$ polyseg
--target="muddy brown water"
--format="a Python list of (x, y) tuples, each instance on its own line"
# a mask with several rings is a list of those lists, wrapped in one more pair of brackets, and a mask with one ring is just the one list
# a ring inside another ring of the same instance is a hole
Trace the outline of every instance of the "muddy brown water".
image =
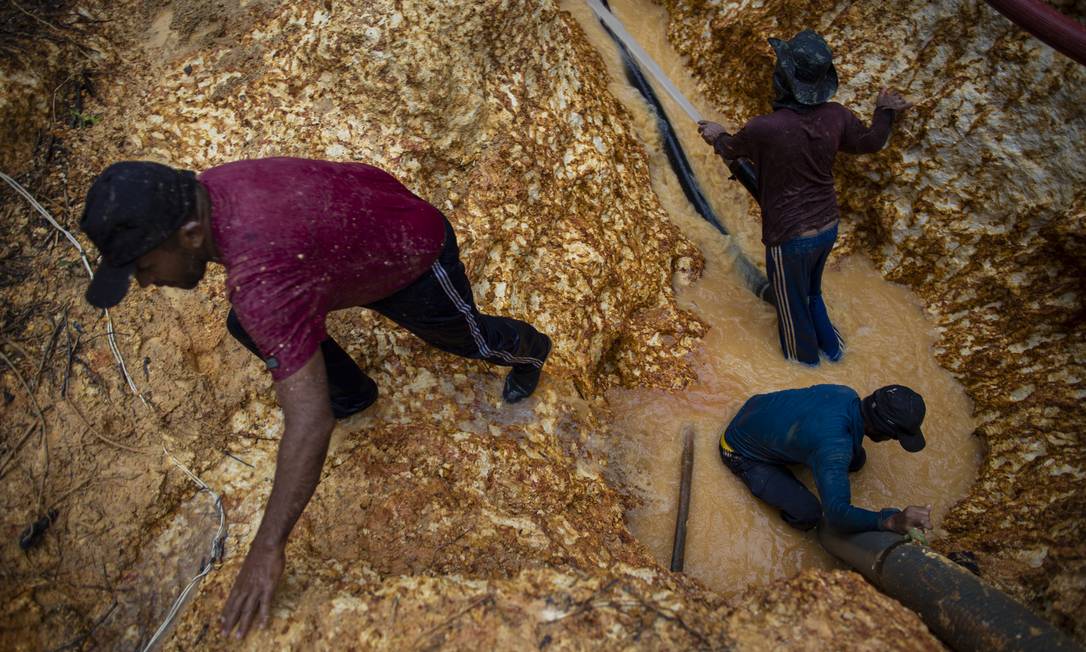
[[(712, 328), (693, 358), (699, 381), (682, 391), (614, 390), (607, 396), (616, 416), (611, 431), (599, 445), (607, 449), (613, 472), (643, 503), (626, 515), (632, 532), (648, 546), (662, 565), (669, 565), (678, 492), (682, 425), (689, 423), (697, 429), (685, 571), (719, 591), (729, 595), (752, 585), (790, 576), (805, 568), (835, 568), (839, 564), (819, 547), (813, 535), (796, 532), (782, 522), (775, 511), (756, 501), (722, 465), (717, 450), (719, 433), (750, 394), (822, 383), (840, 383), (864, 393), (891, 382), (909, 385), (926, 397), (928, 446), (919, 454), (908, 454), (896, 444), (867, 442), (868, 464), (852, 477), (853, 503), (871, 509), (912, 504), (932, 504), (936, 529), (949, 507), (965, 496), (978, 470), (982, 451), (973, 433), (972, 405), (961, 386), (933, 358), (937, 331), (924, 315), (920, 301), (905, 288), (885, 281), (865, 258), (855, 256), (829, 264), (824, 279), (824, 292), (832, 319), (847, 340), (847, 355), (841, 363), (809, 368), (783, 360), (778, 344), (774, 313), (741, 284), (728, 252), (729, 242), (696, 214), (684, 196), (660, 146), (654, 118), (636, 90), (627, 85), (618, 51), (586, 5), (578, 0), (564, 0), (562, 7), (572, 13), (602, 56), (613, 79), (610, 88), (631, 113), (638, 134), (649, 155), (654, 188), (677, 226), (700, 247), (707, 261), (703, 277), (680, 292), (681, 304), (701, 316)], [(656, 88), (707, 197), (744, 252), (763, 267), (764, 251), (752, 201), (698, 136), (696, 127), (660, 88)], [(667, 10), (647, 0), (611, 0), (612, 10), (675, 84), (703, 114), (733, 130), (738, 126), (724, 122), (701, 93), (666, 37)], [(805, 471), (798, 476), (812, 487), (810, 475)]]

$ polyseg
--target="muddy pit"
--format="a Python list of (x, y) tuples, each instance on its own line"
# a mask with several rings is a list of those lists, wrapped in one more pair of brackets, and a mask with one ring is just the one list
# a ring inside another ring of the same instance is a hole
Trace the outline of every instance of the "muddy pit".
[[(608, 449), (615, 480), (630, 488), (644, 502), (627, 514), (631, 532), (647, 545), (661, 564), (668, 565), (672, 550), (681, 451), (680, 432), (687, 423), (696, 428), (695, 464), (685, 570), (727, 596), (748, 586), (789, 577), (806, 568), (840, 568), (812, 536), (792, 531), (771, 509), (752, 500), (747, 489), (721, 465), (717, 448), (722, 429), (746, 399), (754, 394), (827, 382), (850, 385), (863, 394), (891, 382), (909, 385), (926, 397), (928, 412), (925, 423), (932, 442), (922, 455), (909, 455), (897, 447), (868, 444), (870, 463), (852, 481), (854, 502), (873, 508), (932, 503), (936, 527), (948, 509), (965, 495), (976, 476), (981, 450), (973, 434), (972, 405), (959, 383), (936, 363), (932, 349), (937, 337), (914, 294), (883, 279), (861, 255), (833, 261), (823, 283), (832, 318), (847, 340), (848, 356), (839, 364), (823, 364), (816, 369), (781, 362), (774, 311), (748, 290), (734, 264), (727, 240), (696, 214), (684, 195), (661, 147), (655, 117), (637, 91), (622, 84), (625, 79), (619, 54), (586, 6), (571, 1), (563, 6), (576, 16), (591, 41), (607, 58), (613, 93), (623, 101), (649, 154), (653, 186), (670, 216), (699, 247), (707, 259), (702, 277), (679, 292), (679, 303), (713, 326), (692, 358), (697, 379), (680, 392), (615, 387), (606, 396), (615, 415), (609, 435), (598, 443)], [(741, 249), (760, 258), (759, 224), (749, 218), (747, 197), (678, 106), (658, 88), (705, 193)], [(704, 115), (711, 110), (666, 38), (666, 10), (650, 2), (610, 2), (624, 26)], [(799, 476), (812, 487), (808, 472)]]
[[(778, 360), (772, 315), (734, 280), (721, 239), (688, 210), (662, 164), (647, 115), (581, 7), (543, 2), (513, 8), (497, 1), (456, 8), (440, 3), (92, 3), (39, 16), (60, 29), (3, 59), (5, 146), (1, 161), (67, 228), (75, 227), (82, 190), (107, 162), (146, 157), (198, 169), (236, 158), (282, 154), (367, 161), (386, 168), (448, 214), (458, 230), (481, 308), (532, 320), (555, 338), (555, 354), (537, 398), (511, 409), (500, 405), (500, 372), (432, 351), (372, 315), (355, 310), (335, 316), (330, 328), (383, 389), (380, 403), (337, 428), (324, 479), (293, 537), (272, 627), (247, 639), (248, 647), (775, 647), (938, 648), (917, 617), (832, 563), (746, 496), (715, 459), (713, 440), (746, 393), (828, 379), (867, 390), (885, 382), (912, 383), (928, 395), (937, 432), (925, 458), (876, 445), (856, 482), (858, 501), (876, 506), (904, 500), (937, 504), (940, 549), (973, 551), (984, 576), (1080, 638), (1084, 613), (1081, 272), (1083, 153), (1066, 146), (1085, 88), (1082, 73), (999, 21), (944, 2), (880, 13), (850, 4), (824, 13), (780, 0), (729, 5), (614, 3), (625, 20), (705, 113), (732, 127), (763, 109), (770, 62), (764, 37), (815, 25), (835, 44), (843, 81), (839, 98), (866, 113), (878, 83), (896, 83), (925, 100), (883, 153), (839, 169), (846, 215), (838, 256), (826, 280), (833, 314), (849, 338), (849, 360), (811, 372)], [(3, 365), (3, 648), (140, 648), (206, 555), (215, 521), (207, 500), (162, 452), (163, 445), (223, 496), (230, 526), (224, 562), (198, 587), (166, 647), (233, 648), (212, 627), (269, 492), (279, 423), (266, 374), (223, 331), (222, 273), (212, 273), (196, 292), (142, 291), (114, 313), (119, 345), (146, 404), (128, 391), (104, 338), (104, 321), (80, 301), (84, 279), (74, 252), (13, 192), (3, 190), (3, 350), (43, 409), (44, 437), (15, 370)], [(697, 480), (686, 576), (665, 572), (681, 423), (698, 427)], [(758, 252), (755, 208), (686, 129), (681, 135), (713, 203), (747, 252)], [(1033, 122), (1010, 101), (1012, 80), (984, 83), (1005, 59), (1027, 70)], [(980, 170), (949, 132), (948, 119), (965, 114), (990, 157)], [(12, 541), (50, 505), (60, 514), (37, 548), (24, 555)], [(866, 33), (929, 41), (930, 47), (901, 63)], [(1009, 151), (1025, 152), (1032, 184), (1022, 184)], [(1025, 149), (1008, 126), (1034, 134)], [(970, 26), (950, 39), (951, 17)], [(920, 481), (902, 485), (899, 468)]]

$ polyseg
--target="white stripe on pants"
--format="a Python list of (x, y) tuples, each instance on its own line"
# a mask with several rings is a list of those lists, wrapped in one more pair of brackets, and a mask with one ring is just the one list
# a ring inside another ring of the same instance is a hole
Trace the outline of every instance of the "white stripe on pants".
[(794, 323), (791, 313), (780, 246), (770, 247), (770, 257), (772, 258), (775, 272), (773, 282), (777, 300), (776, 304), (781, 330), (784, 336), (786, 359), (798, 359), (795, 340)]
[(514, 356), (508, 352), (492, 350), (487, 344), (476, 321), (472, 307), (459, 295), (447, 273), (438, 261), (434, 261), (431, 269), (445, 293), (465, 319), (480, 354), (488, 358), (493, 357), (498, 358), (511, 365), (520, 364), (530, 365), (539, 368), (543, 367), (543, 361), (536, 358)]

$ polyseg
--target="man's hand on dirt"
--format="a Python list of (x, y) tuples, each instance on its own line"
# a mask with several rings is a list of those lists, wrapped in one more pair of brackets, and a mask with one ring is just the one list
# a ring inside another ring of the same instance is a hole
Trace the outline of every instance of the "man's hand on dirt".
[(716, 140), (723, 134), (727, 133), (725, 129), (719, 123), (703, 120), (698, 122), (698, 132), (708, 145), (714, 145)]
[(222, 634), (228, 636), (236, 626), (236, 637), (240, 639), (245, 637), (258, 613), (261, 628), (265, 627), (269, 618), (271, 604), (277, 584), (283, 571), (285, 563), (285, 552), (283, 547), (275, 546), (264, 546), (254, 543), (250, 550), (236, 579), (220, 619), (222, 624)]
[(904, 510), (889, 517), (883, 522), (883, 529), (895, 532), (901, 534), (906, 534), (910, 528), (917, 528), (923, 530), (927, 530), (932, 528), (930, 515), (931, 509), (931, 504), (923, 507), (917, 506), (908, 506)]
[(904, 111), (913, 105), (907, 100), (902, 94), (895, 90), (890, 89), (883, 87), (878, 95), (876, 102), (877, 108), (889, 108), (897, 112)]

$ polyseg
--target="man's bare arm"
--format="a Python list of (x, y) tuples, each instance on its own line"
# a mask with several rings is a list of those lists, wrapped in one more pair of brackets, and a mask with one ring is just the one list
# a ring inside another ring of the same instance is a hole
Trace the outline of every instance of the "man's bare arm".
[(319, 349), (298, 372), (275, 384), (277, 398), (284, 415), (285, 427), (278, 454), (273, 489), (268, 502), (262, 522), (253, 543), (284, 546), (295, 523), (307, 504), (318, 483), (335, 421), (331, 412), (323, 354)]
[(274, 484), (262, 521), (222, 613), (223, 633), (228, 635), (236, 626), (237, 638), (244, 638), (255, 616), (259, 613), (261, 626), (266, 625), (274, 592), (285, 563), (285, 545), (292, 529), (308, 503), (319, 481), (334, 423), (329, 402), (325, 366), (322, 354), (319, 349), (302, 368), (287, 378), (275, 384), (277, 398), (284, 415), (285, 427), (278, 453)]
[(880, 529), (905, 534), (912, 528), (930, 530), (932, 526), (930, 515), (932, 506), (930, 504), (923, 507), (919, 506), (909, 506), (887, 518), (880, 523)]

